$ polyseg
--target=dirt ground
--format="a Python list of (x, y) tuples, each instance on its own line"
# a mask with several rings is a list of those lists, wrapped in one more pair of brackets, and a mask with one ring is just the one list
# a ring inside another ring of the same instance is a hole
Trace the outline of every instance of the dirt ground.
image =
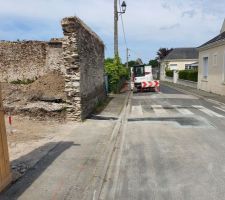
[(52, 72), (39, 78), (33, 82), (28, 84), (9, 83), (2, 83), (2, 95), (4, 106), (6, 112), (10, 112), (14, 114), (33, 117), (37, 119), (38, 118), (44, 120), (47, 118), (51, 119), (51, 118), (55, 120), (55, 118), (61, 119), (65, 119), (65, 106), (66, 96), (64, 91), (65, 83), (64, 77), (60, 74), (56, 72)]
[(10, 161), (13, 174), (13, 180), (15, 181), (24, 174), (27, 170), (33, 166), (46, 154), (59, 143), (71, 132), (72, 128), (74, 129), (78, 123), (60, 123), (56, 121), (42, 121), (26, 118), (27, 117), (16, 116), (12, 118), (12, 127), (10, 128), (7, 115), (5, 118), (7, 133)]

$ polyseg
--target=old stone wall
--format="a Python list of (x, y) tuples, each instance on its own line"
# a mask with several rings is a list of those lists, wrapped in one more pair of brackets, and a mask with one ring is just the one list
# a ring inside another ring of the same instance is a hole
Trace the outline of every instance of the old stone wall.
[(38, 41), (16, 41), (18, 42), (0, 41), (0, 82), (9, 82), (17, 80), (25, 80), (29, 79), (32, 80), (45, 74), (50, 71), (54, 70), (58, 70), (64, 72), (66, 71), (63, 64), (62, 53), (62, 43), (53, 41), (48, 42)]
[(100, 38), (85, 24), (78, 18), (73, 17), (72, 17), (62, 19), (62, 25), (64, 36), (62, 39), (52, 39), (48, 42), (38, 41), (19, 41), (15, 42), (3, 41), (0, 42), (0, 82), (9, 82), (17, 80), (32, 80), (40, 77), (52, 71), (59, 71), (65, 79), (65, 91), (66, 95), (67, 115), (67, 119), (76, 121), (80, 121), (87, 117), (92, 112), (96, 105), (106, 97), (106, 94), (104, 84), (104, 45)]
[(62, 19), (62, 26), (64, 34), (63, 47), (64, 60), (64, 64), (66, 68), (66, 81), (65, 90), (67, 93), (67, 98), (69, 106), (68, 111), (68, 118), (75, 120), (81, 120), (88, 116), (93, 109), (99, 101), (101, 101), (105, 98), (104, 79), (104, 44), (97, 35), (78, 18), (74, 17), (71, 17)]
[(59, 39), (52, 39), (48, 44), (46, 50), (46, 56), (45, 71), (58, 71), (62, 73), (63, 74), (65, 74), (66, 70), (64, 66), (63, 57), (62, 41)]

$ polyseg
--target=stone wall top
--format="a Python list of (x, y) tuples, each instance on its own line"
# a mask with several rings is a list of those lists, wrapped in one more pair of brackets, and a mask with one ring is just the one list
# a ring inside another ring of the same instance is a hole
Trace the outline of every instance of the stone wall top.
[(48, 42), (44, 41), (32, 40), (20, 40), (14, 41), (0, 40), (0, 43), (5, 44), (36, 44), (34, 43), (43, 44), (41, 43), (45, 44)]
[(79, 18), (75, 16), (70, 16), (72, 17), (67, 17), (62, 19), (61, 24), (63, 29), (64, 35), (65, 35), (76, 32), (76, 28), (77, 29), (81, 27), (85, 29), (90, 34), (94, 37), (104, 46), (104, 43), (103, 42), (97, 34), (91, 30), (91, 28), (87, 25)]

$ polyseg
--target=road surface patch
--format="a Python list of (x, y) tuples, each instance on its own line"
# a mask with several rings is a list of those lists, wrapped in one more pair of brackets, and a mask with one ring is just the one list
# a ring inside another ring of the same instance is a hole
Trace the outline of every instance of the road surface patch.
[(128, 118), (128, 122), (146, 122), (144, 121), (151, 122), (175, 122), (179, 125), (183, 127), (187, 126), (190, 127), (212, 127), (209, 122), (205, 119), (200, 117), (196, 118), (190, 117), (146, 117), (144, 118)]
[(191, 100), (195, 99), (194, 100), (200, 99), (199, 98), (192, 95), (178, 94), (166, 94), (160, 93), (162, 94), (155, 94), (147, 96), (146, 95), (144, 96), (133, 96), (132, 99), (144, 99), (142, 100), (151, 99), (193, 99)]
[(180, 113), (184, 115), (193, 115), (194, 113), (187, 109), (182, 107), (183, 106), (177, 105), (172, 105), (172, 107)]
[(162, 105), (151, 105), (151, 106), (154, 111), (156, 115), (160, 115), (167, 114), (166, 108), (165, 110)]

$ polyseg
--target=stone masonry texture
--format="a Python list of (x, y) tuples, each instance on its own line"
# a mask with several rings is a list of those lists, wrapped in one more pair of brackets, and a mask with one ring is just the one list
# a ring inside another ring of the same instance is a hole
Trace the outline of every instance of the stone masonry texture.
[(67, 116), (70, 119), (78, 121), (82, 120), (89, 115), (94, 108), (98, 102), (102, 101), (106, 96), (104, 84), (104, 45), (100, 38), (85, 24), (77, 17), (69, 17), (63, 19), (61, 23), (62, 25), (64, 35), (63, 44), (63, 51), (64, 63), (66, 70), (66, 81), (65, 90), (67, 94), (67, 101), (68, 105)]
[(52, 71), (59, 71), (65, 78), (65, 88), (67, 111), (67, 120), (81, 121), (87, 117), (93, 110), (97, 104), (105, 99), (106, 95), (104, 84), (104, 45), (100, 38), (83, 22), (78, 17), (69, 17), (64, 19), (61, 21), (64, 37), (62, 38), (52, 38), (49, 42), (39, 41), (17, 41), (13, 42), (7, 41), (0, 41), (0, 82), (9, 82), (19, 80), (33, 80), (46, 74)]
[(18, 41), (14, 42), (6, 41), (0, 41), (0, 82), (9, 82), (19, 80), (25, 80), (29, 79), (32, 80), (44, 75), (50, 71), (57, 70), (61, 71), (62, 73), (66, 71), (63, 64), (62, 53), (62, 42), (52, 40), (52, 41), (48, 42), (38, 41)]

